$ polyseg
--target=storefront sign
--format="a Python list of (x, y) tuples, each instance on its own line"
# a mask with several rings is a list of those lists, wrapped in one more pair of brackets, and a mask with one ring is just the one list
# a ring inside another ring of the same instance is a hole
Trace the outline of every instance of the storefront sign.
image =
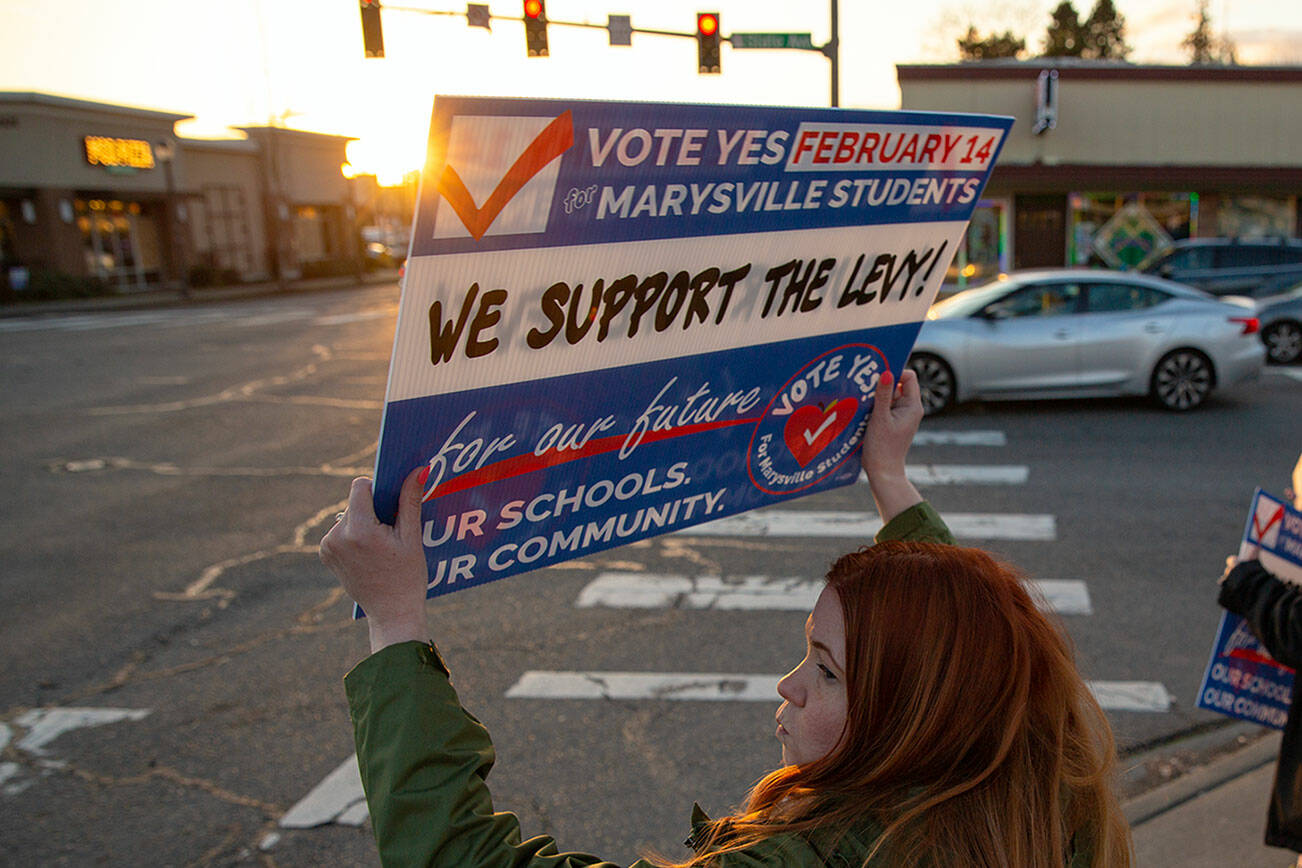
[[(1199, 690), (1197, 707), (1219, 712), (1225, 715), (1280, 729), (1284, 728), (1290, 706), (1295, 676), (1294, 670), (1275, 661), (1253, 635), (1242, 617), (1224, 611), (1214, 642), (1212, 653)], [(1254, 497), (1239, 554), (1240, 559), (1259, 558), (1261, 565), (1281, 579), (1296, 584), (1302, 584), (1302, 513), (1258, 489)]]
[(856, 480), (856, 450), (880, 373), (901, 369), (1013, 121), (986, 116), (722, 106), (441, 98), (436, 103), (398, 322), (376, 469), (376, 512), (391, 520), (401, 482), (412, 468), (422, 467), (423, 531), (433, 596)]
[(85, 136), (84, 141), (87, 162), (91, 165), (96, 165), (112, 169), (149, 169), (155, 166), (154, 155), (149, 141), (99, 136)]

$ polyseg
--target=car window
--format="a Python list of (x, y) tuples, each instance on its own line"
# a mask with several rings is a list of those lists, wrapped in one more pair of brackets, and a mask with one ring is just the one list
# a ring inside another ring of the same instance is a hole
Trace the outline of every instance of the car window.
[(1164, 264), (1183, 270), (1208, 269), (1213, 267), (1213, 248), (1206, 246), (1193, 246), (1174, 252)]
[(1082, 293), (1081, 285), (1074, 283), (1039, 283), (1021, 287), (999, 300), (988, 305), (983, 312), (989, 317), (999, 319), (1040, 316), (1052, 316), (1070, 314), (1076, 312)]
[(1248, 267), (1264, 265), (1278, 260), (1272, 258), (1272, 254), (1279, 248), (1273, 248), (1256, 245), (1244, 244), (1224, 247), (1219, 250), (1217, 260), (1218, 267), (1223, 268)]
[(1116, 312), (1146, 309), (1158, 304), (1170, 297), (1168, 293), (1150, 287), (1116, 282), (1103, 282), (1088, 285), (1086, 310), (1090, 312)]

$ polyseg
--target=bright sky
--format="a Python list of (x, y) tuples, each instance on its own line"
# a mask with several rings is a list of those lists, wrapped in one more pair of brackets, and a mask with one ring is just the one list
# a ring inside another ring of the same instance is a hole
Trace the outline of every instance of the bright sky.
[[(0, 90), (33, 91), (195, 114), (177, 130), (185, 136), (229, 137), (229, 126), (278, 122), (295, 128), (355, 136), (348, 157), (357, 171), (378, 173), (387, 184), (421, 164), (434, 93), (801, 105), (829, 105), (830, 62), (817, 52), (722, 49), (722, 75), (697, 75), (695, 40), (634, 34), (632, 47), (610, 47), (604, 26), (609, 13), (629, 14), (634, 27), (693, 32), (696, 11), (719, 11), (724, 32), (810, 32), (817, 46), (830, 36), (830, 3), (771, 0), (547, 0), (549, 19), (602, 24), (603, 30), (549, 27), (550, 58), (526, 58), (522, 23), (494, 20), (492, 32), (466, 26), (464, 0), (396, 0), (383, 14), (386, 59), (363, 59), (358, 0), (34, 0), (0, 0)], [(971, 21), (982, 31), (1012, 29), (1039, 50), (1053, 0), (840, 0), (841, 106), (895, 108), (899, 103), (894, 63), (955, 61), (955, 40)], [(1214, 27), (1237, 41), (1240, 62), (1302, 64), (1302, 5), (1296, 0), (1209, 0)], [(1114, 0), (1124, 17), (1135, 62), (1183, 63), (1180, 41), (1192, 28), (1197, 0)], [(489, 3), (494, 15), (521, 17), (520, 0)], [(457, 13), (433, 16), (400, 10), (399, 5)], [(1093, 0), (1075, 0), (1083, 19)]]

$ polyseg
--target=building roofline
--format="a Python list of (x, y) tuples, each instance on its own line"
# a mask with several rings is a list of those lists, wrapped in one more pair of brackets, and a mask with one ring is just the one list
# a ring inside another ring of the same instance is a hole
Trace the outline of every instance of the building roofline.
[(316, 139), (334, 139), (344, 143), (357, 140), (357, 137), (348, 136), (274, 126), (262, 125), (260, 126), (242, 126), (233, 128), (243, 132), (251, 137), (255, 135), (266, 135), (272, 133), (279, 135), (291, 134)]
[(1095, 61), (1072, 58), (1041, 57), (1028, 60), (1003, 60), (973, 61), (945, 64), (897, 64), (897, 81), (902, 82), (949, 80), (984, 80), (1035, 79), (1044, 69), (1057, 69), (1061, 79), (1116, 81), (1239, 82), (1270, 83), (1302, 83), (1302, 65), (1282, 66), (1194, 65), (1187, 66), (1134, 64), (1121, 61)]
[(72, 109), (163, 120), (174, 123), (179, 121), (192, 119), (195, 115), (179, 113), (63, 96), (38, 91), (0, 91), (0, 105), (34, 105), (65, 109)]

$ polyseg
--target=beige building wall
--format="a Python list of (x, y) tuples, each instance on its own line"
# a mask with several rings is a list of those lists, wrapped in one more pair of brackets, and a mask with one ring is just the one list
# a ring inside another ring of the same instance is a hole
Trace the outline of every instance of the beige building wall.
[[(995, 66), (963, 77), (964, 65), (955, 66), (953, 78), (914, 76), (911, 71), (925, 72), (925, 67), (900, 67), (902, 106), (906, 109), (1010, 115), (1018, 118), (999, 160), (1000, 164), (1065, 164), (1302, 167), (1302, 75), (1282, 76), (1273, 82), (1267, 70), (1258, 75), (1217, 79), (1213, 71), (1161, 77), (1151, 68), (1118, 66), (1110, 70), (1028, 62), (1010, 68)], [(1037, 79), (1041, 69), (1058, 68), (1057, 127), (1036, 136), (1032, 131), (1036, 114)]]
[(187, 166), (187, 194), (196, 266), (214, 269), (218, 272), (235, 271), (244, 280), (261, 279), (270, 274), (265, 245), (259, 240), (265, 237), (265, 215), (263, 210), (258, 145), (249, 141), (210, 141), (184, 140), (182, 144)]

